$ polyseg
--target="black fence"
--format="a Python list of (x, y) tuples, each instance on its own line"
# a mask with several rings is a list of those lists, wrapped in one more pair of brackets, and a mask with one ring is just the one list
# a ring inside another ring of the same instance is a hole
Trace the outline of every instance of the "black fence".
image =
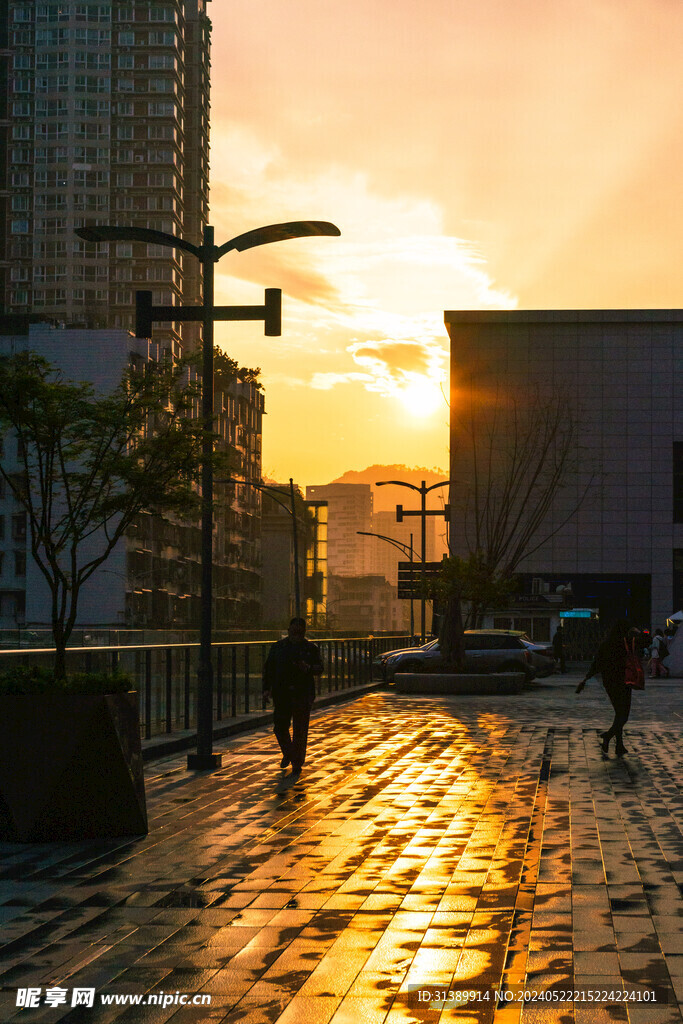
[[(103, 646), (68, 648), (66, 654), (67, 673), (98, 671), (123, 672), (133, 678), (132, 687), (139, 692), (141, 732), (143, 739), (196, 728), (199, 643), (168, 643), (153, 645)], [(272, 642), (255, 641), (248, 643), (213, 643), (214, 691), (214, 720), (218, 723), (263, 709), (262, 680), (263, 666)], [(320, 650), (324, 667), (323, 675), (316, 680), (317, 694), (322, 695), (357, 687), (372, 682), (372, 660), (384, 651), (412, 645), (415, 641), (408, 636), (315, 639)], [(16, 664), (51, 666), (54, 655), (53, 649), (0, 650), (0, 674)]]

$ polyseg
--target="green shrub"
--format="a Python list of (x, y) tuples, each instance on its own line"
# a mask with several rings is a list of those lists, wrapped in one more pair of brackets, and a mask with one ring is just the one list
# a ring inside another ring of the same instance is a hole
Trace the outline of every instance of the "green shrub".
[(93, 695), (125, 692), (135, 688), (131, 676), (124, 673), (89, 672), (75, 673), (56, 681), (52, 669), (34, 666), (15, 666), (14, 668), (0, 675), (0, 694), (24, 695), (49, 694), (86, 694)]

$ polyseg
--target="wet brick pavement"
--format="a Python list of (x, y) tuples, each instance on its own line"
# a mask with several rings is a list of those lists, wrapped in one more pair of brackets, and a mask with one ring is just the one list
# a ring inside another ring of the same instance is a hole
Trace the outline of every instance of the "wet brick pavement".
[[(657, 681), (635, 697), (624, 760), (603, 756), (595, 733), (612, 719), (600, 682), (593, 680), (579, 698), (572, 691), (578, 677), (557, 677), (510, 697), (409, 697), (381, 691), (313, 716), (307, 766), (298, 781), (279, 769), (273, 734), (263, 729), (216, 745), (231, 754), (223, 770), (188, 774), (183, 755), (147, 765), (150, 835), (144, 838), (62, 845), (0, 846), (0, 985), (0, 1021), (145, 1024), (211, 1021), (248, 1024), (363, 1024), (464, 1021), (680, 1023), (683, 998), (683, 798), (680, 786), (683, 680)], [(161, 992), (169, 1003), (179, 993), (212, 995), (211, 1006), (150, 1005)], [(147, 1006), (101, 1005), (101, 994), (146, 994)], [(70, 1006), (74, 988), (95, 988), (95, 1006)], [(17, 1007), (17, 991), (31, 988), (35, 1006)], [(46, 1006), (47, 992), (57, 988), (64, 1002)]]

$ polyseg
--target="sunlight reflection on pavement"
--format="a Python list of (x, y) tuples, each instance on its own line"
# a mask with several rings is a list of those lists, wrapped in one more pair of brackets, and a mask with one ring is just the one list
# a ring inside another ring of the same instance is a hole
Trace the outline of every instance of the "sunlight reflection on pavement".
[[(275, 741), (265, 729), (216, 745), (231, 755), (221, 771), (187, 775), (182, 755), (147, 765), (151, 835), (132, 842), (51, 847), (2, 847), (14, 874), (12, 893), (26, 898), (6, 920), (4, 942), (14, 941), (0, 969), (5, 987), (59, 980), (63, 968), (46, 967), (40, 953), (54, 928), (55, 942), (79, 947), (100, 944), (103, 953), (73, 974), (72, 983), (130, 991), (134, 984), (212, 993), (212, 1008), (182, 1009), (149, 1020), (361, 1024), (416, 1021), (680, 1021), (683, 996), (683, 801), (679, 787), (683, 683), (659, 681), (635, 697), (623, 760), (603, 756), (595, 733), (611, 721), (607, 701), (597, 680), (578, 698), (567, 675), (509, 697), (405, 697), (382, 691), (312, 716), (308, 761), (298, 782), (279, 770)], [(63, 1020), (116, 1021), (110, 1007), (106, 1019), (95, 1010)], [(31, 916), (43, 929), (39, 941), (27, 924)], [(13, 1005), (3, 1020), (21, 1014)]]

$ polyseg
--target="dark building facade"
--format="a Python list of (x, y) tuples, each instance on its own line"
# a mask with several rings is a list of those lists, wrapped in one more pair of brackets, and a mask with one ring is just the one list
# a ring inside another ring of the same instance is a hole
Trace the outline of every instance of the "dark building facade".
[[(444, 315), (451, 342), (451, 547), (457, 555), (472, 550), (476, 536), (471, 437), (472, 423), (481, 438), (492, 437), (499, 462), (508, 459), (513, 432), (511, 409), (520, 424), (532, 409), (561, 410), (560, 435), (552, 442), (557, 452), (572, 420), (572, 439), (566, 471), (536, 537), (540, 543), (519, 564), (522, 600), (497, 619), (500, 626), (550, 614), (547, 607), (555, 605), (553, 626), (563, 611), (594, 609), (603, 623), (622, 615), (640, 624), (660, 626), (683, 605), (683, 312), (679, 310), (634, 310), (552, 311), (449, 311)], [(518, 498), (522, 518), (530, 511), (523, 503), (523, 489)]]

